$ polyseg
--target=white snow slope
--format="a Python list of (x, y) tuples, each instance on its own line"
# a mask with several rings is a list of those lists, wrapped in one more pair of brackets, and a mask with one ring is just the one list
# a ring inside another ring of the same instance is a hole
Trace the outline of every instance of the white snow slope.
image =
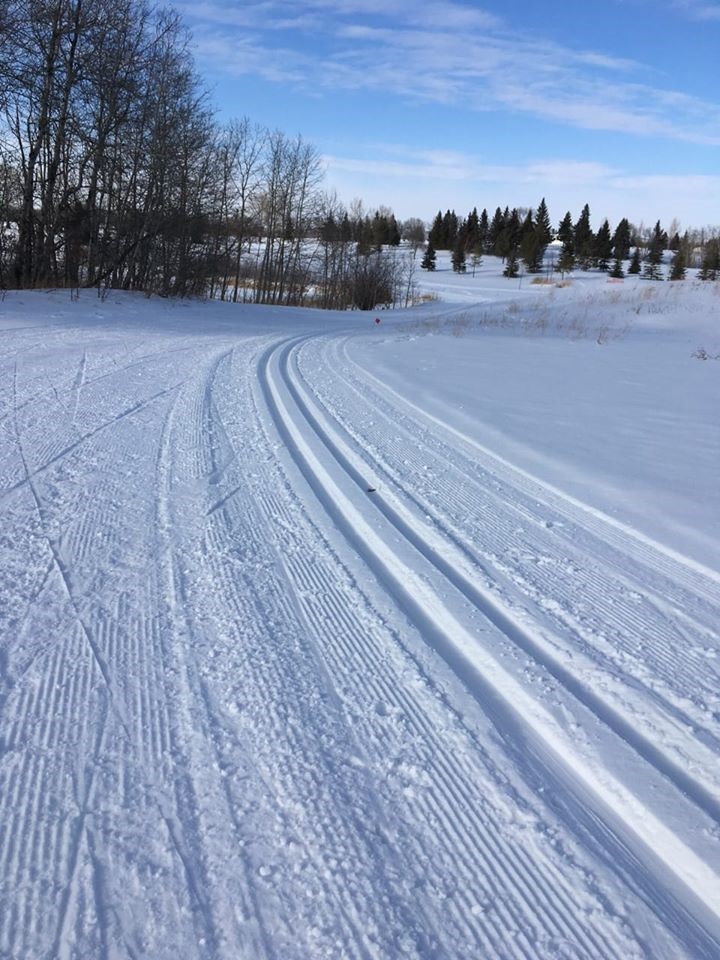
[(1, 960), (419, 958), (719, 958), (720, 950), (720, 297), (714, 285), (625, 283), (578, 278), (570, 289), (539, 289), (502, 282), (488, 269), (478, 278), (427, 277), (446, 298), (406, 312), (341, 315), (218, 304), (172, 303), (125, 295), (9, 293), (0, 305), (0, 954)]

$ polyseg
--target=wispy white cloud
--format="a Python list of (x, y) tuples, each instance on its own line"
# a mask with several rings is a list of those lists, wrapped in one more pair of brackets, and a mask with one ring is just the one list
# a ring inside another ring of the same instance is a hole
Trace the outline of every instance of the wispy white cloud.
[(447, 0), (440, 0), (435, 4), (425, 6), (406, 0), (307, 0), (297, 3), (286, 0), (261, 0), (257, 2), (245, 2), (240, 6), (207, 0), (196, 3), (181, 0), (174, 6), (188, 17), (196, 21), (251, 28), (264, 31), (287, 30), (309, 28), (332, 32), (336, 24), (352, 19), (362, 18), (383, 19), (398, 22), (406, 21), (423, 28), (439, 27), (444, 30), (473, 30), (498, 28), (502, 22), (494, 15), (473, 7)]
[(703, 21), (720, 21), (720, 2), (717, 0), (672, 0), (672, 6), (696, 20)]
[(196, 36), (195, 51), (199, 57), (222, 67), (225, 72), (233, 76), (254, 75), (273, 82), (282, 83), (304, 84), (309, 73), (315, 69), (315, 61), (311, 58), (291, 47), (267, 46), (251, 38), (233, 38), (221, 33), (204, 31)]
[[(233, 74), (255, 74), (269, 80), (290, 83), (310, 93), (326, 94), (330, 91), (376, 91), (418, 101), (465, 106), (473, 110), (503, 110), (532, 116), (583, 129), (630, 133), (720, 146), (720, 104), (671, 89), (661, 89), (651, 82), (655, 73), (640, 63), (602, 51), (576, 48), (516, 33), (483, 9), (447, 0), (417, 5), (409, 0), (309, 0), (294, 3), (278, 0), (245, 3), (238, 8), (207, 0), (184, 8), (195, 25), (198, 54)], [(697, 16), (720, 16), (720, 0), (670, 0)], [(297, 43), (298, 33), (307, 36), (307, 43)]]
[(688, 19), (695, 21), (720, 21), (720, 0), (615, 0), (616, 3), (622, 6), (641, 6), (655, 10), (662, 9), (674, 12)]
[(490, 164), (475, 155), (452, 151), (412, 150), (396, 145), (375, 144), (372, 150), (378, 155), (372, 158), (326, 155), (322, 158), (329, 172), (358, 173), (386, 178), (466, 182), (470, 183), (539, 184), (553, 185), (571, 183), (575, 185), (594, 183), (618, 175), (619, 171), (601, 163), (554, 160), (521, 164)]
[(525, 84), (511, 81), (495, 92), (499, 101), (516, 110), (551, 120), (566, 123), (582, 129), (621, 132), (627, 134), (645, 135), (707, 145), (720, 145), (720, 106), (674, 91), (663, 91), (646, 84), (628, 83), (610, 86), (598, 79), (588, 78), (577, 78), (573, 86), (559, 96), (554, 82), (539, 82), (530, 88)]

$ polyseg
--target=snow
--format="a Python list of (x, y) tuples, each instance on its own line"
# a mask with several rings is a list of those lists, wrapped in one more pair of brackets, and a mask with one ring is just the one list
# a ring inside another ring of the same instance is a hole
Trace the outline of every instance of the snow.
[(474, 277), (453, 275), (442, 257), (438, 272), (418, 277), (428, 301), (408, 311), (341, 314), (212, 303), (173, 302), (122, 294), (8, 293), (0, 304), (0, 958), (564, 958), (720, 958), (720, 447), (720, 286), (699, 282), (609, 284), (600, 275), (580, 274), (563, 287), (504, 280), (490, 257)]

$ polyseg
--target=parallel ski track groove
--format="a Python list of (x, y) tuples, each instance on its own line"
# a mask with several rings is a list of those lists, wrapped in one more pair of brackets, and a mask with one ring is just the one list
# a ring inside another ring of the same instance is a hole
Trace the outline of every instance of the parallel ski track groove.
[[(428, 763), (445, 774), (445, 783), (441, 776), (434, 779), (440, 785), (420, 800), (406, 799), (408, 813), (419, 817), (421, 822), (428, 822), (430, 813), (445, 825), (443, 836), (455, 836), (454, 854), (457, 862), (463, 869), (455, 899), (462, 901), (465, 909), (458, 913), (454, 901), (449, 907), (456, 911), (455, 922), (463, 924), (477, 937), (479, 931), (473, 926), (471, 909), (474, 899), (469, 893), (475, 889), (478, 873), (485, 877), (485, 887), (492, 886), (492, 873), (484, 864), (503, 862), (491, 845), (483, 846), (494, 829), (486, 824), (479, 831), (479, 820), (464, 816), (459, 812), (454, 815), (450, 812), (458, 802), (472, 809), (474, 799), (468, 790), (453, 794), (453, 784), (457, 777), (457, 771), (448, 769), (442, 770), (443, 763), (433, 757)], [(325, 611), (328, 623), (336, 627), (344, 627), (348, 636), (358, 633), (356, 626), (333, 597), (334, 602), (324, 599), (320, 600), (320, 609)], [(365, 686), (374, 689), (383, 702), (403, 704), (403, 698), (389, 686), (373, 680), (370, 668), (377, 666), (362, 656), (361, 661), (368, 672), (362, 674)], [(418, 705), (405, 701), (408, 722), (426, 737), (430, 746), (435, 740), (430, 728), (417, 725)], [(342, 642), (342, 632), (337, 641), (346, 659), (335, 658), (336, 670), (347, 669), (347, 664), (358, 658), (358, 650)], [(303, 577), (307, 571), (289, 562), (288, 567), (297, 582), (306, 584), (313, 591), (312, 579)], [(501, 899), (501, 913), (506, 910), (515, 928), (522, 928), (521, 918)], [(330, 578), (315, 576), (315, 587), (328, 592), (332, 590)], [(505, 877), (496, 878), (507, 888), (511, 888), (513, 871), (510, 865)], [(552, 911), (548, 911), (547, 927), (551, 932), (556, 919)], [(501, 928), (496, 928), (494, 938), (501, 938)], [(515, 886), (522, 888), (526, 880)], [(441, 794), (437, 799), (434, 795), (435, 791)], [(472, 851), (472, 858), (464, 851)]]
[[(549, 935), (565, 935), (584, 945), (591, 955), (612, 956), (612, 948), (576, 921), (573, 912), (571, 890), (557, 874), (550, 883), (521, 847), (505, 849), (500, 842), (502, 827), (485, 808), (481, 817), (477, 802), (477, 784), (488, 775), (480, 771), (464, 773), (447, 762), (444, 751), (430, 722), (423, 719), (423, 708), (416, 701), (408, 700), (400, 685), (394, 686), (383, 681), (382, 643), (375, 651), (352, 617), (343, 616), (341, 596), (334, 585), (338, 575), (331, 570), (318, 582), (322, 566), (314, 556), (312, 566), (299, 572), (289, 560), (293, 552), (285, 552), (286, 563), (299, 586), (321, 585), (319, 605), (334, 626), (333, 633), (338, 650), (325, 646), (325, 655), (331, 657), (336, 674), (347, 684), (355, 683), (359, 690), (375, 689), (379, 701), (396, 703), (418, 736), (428, 743), (427, 763), (436, 770), (431, 789), (419, 799), (407, 798), (409, 820), (444, 823), (438, 835), (452, 840), (446, 855), (446, 863), (458, 859), (463, 866), (463, 876), (458, 885), (458, 896), (465, 908), (456, 917), (456, 923), (470, 926), (477, 943), (491, 943), (494, 950), (500, 950), (507, 928), (501, 921), (503, 911), (515, 930), (542, 929)], [(479, 882), (482, 889), (495, 890), (502, 905), (499, 916), (491, 914), (490, 921), (499, 923), (492, 932), (473, 913), (466, 892), (476, 890)], [(273, 402), (264, 383), (267, 374), (263, 370), (271, 360), (271, 350), (261, 363), (261, 383), (268, 406), (273, 411)], [(513, 906), (512, 889), (525, 889), (527, 896), (519, 914)], [(533, 947), (528, 943), (521, 954), (533, 957)], [(283, 528), (290, 531), (298, 524), (289, 518)], [(353, 643), (344, 640), (345, 632), (339, 626), (344, 626)], [(354, 662), (358, 663), (358, 669), (347, 669)], [(537, 904), (528, 915), (529, 904)]]
[[(483, 481), (482, 496), (496, 504), (504, 483), (520, 495), (510, 505), (503, 501), (506, 510), (510, 508), (534, 526), (541, 527), (549, 539), (562, 541), (572, 554), (573, 539), (578, 533), (594, 535), (621, 558), (634, 554), (637, 564), (663, 577), (662, 590), (655, 591), (644, 576), (640, 581), (644, 591), (651, 590), (658, 601), (666, 602), (669, 594), (679, 609), (698, 605), (698, 601), (709, 604), (707, 628), (714, 628), (716, 611), (720, 603), (720, 591), (715, 580), (703, 579), (692, 560), (690, 570), (682, 559), (668, 556), (638, 533), (634, 539), (631, 530), (608, 517), (599, 517), (598, 513), (498, 459), (484, 449), (418, 409), (378, 382), (376, 378), (349, 357), (345, 341), (343, 350), (332, 340), (326, 346), (332, 353), (328, 367), (334, 372), (336, 385), (343, 384), (366, 403), (389, 424), (394, 432), (409, 433), (402, 423), (405, 419), (412, 421), (425, 440), (424, 454), (430, 453), (448, 469), (447, 453), (452, 452), (452, 469), (466, 479), (471, 487), (459, 489), (467, 495), (479, 486), (478, 471)], [(573, 524), (572, 534), (537, 514), (539, 505), (566, 518)], [(414, 449), (411, 445), (407, 450), (416, 466), (427, 466), (426, 462), (417, 460)], [(613, 574), (628, 577), (625, 571), (614, 568)], [(676, 593), (679, 581), (685, 585), (685, 592)], [(385, 455), (391, 452), (392, 446), (386, 442), (384, 450)], [(474, 496), (469, 502), (477, 509), (477, 500)], [(308, 347), (318, 347), (323, 345), (309, 342)], [(460, 500), (460, 507), (467, 507), (466, 500)], [(445, 442), (440, 435), (444, 432), (449, 439)], [(403, 412), (398, 418), (397, 403)]]
[[(497, 838), (501, 833), (499, 823), (485, 810), (488, 822), (482, 823), (478, 816), (473, 817), (468, 814), (476, 804), (476, 798), (468, 780), (460, 771), (449, 765), (434, 730), (425, 717), (417, 702), (409, 700), (402, 690), (383, 681), (376, 662), (362, 650), (362, 634), (342, 606), (329, 572), (322, 577), (321, 568), (317, 563), (312, 568), (304, 569), (296, 566), (294, 572), (298, 582), (321, 590), (319, 606), (327, 612), (328, 622), (344, 628), (360, 649), (343, 642), (344, 631), (337, 634), (344, 656), (336, 659), (338, 672), (360, 654), (363, 670), (350, 674), (362, 678), (362, 683), (376, 689), (380, 702), (396, 702), (403, 710), (407, 721), (428, 744), (428, 763), (437, 769), (439, 775), (434, 778), (435, 785), (427, 800), (408, 801), (409, 807), (419, 806), (417, 813), (422, 822), (427, 821), (429, 812), (446, 824), (448, 833), (457, 838), (456, 855), (463, 863), (467, 876), (467, 891), (474, 888), (475, 870), (484, 875), (487, 887), (492, 885), (492, 873), (487, 865), (509, 863), (504, 882), (509, 888), (524, 889), (529, 903), (538, 898), (538, 891), (544, 908), (542, 916), (547, 919), (548, 932), (576, 934), (569, 929), (566, 918), (556, 911), (558, 898), (571, 915), (570, 904), (561, 885), (556, 886), (551, 892), (542, 871), (538, 871), (520, 849), (515, 853), (519, 861), (517, 869), (502, 850)], [(525, 919), (515, 915), (512, 919), (521, 929)], [(474, 854), (472, 862), (463, 852), (467, 850)], [(596, 942), (588, 945), (597, 950), (601, 946)], [(533, 885), (532, 893), (529, 887), (531, 876)]]
[[(303, 421), (310, 426), (327, 451), (331, 454), (349, 475), (355, 487), (364, 485), (365, 479), (346, 458), (317, 422), (299, 393), (299, 387), (289, 372), (289, 357), (307, 338), (299, 338), (277, 349), (268, 351), (261, 362), (260, 373), (268, 406), (272, 413), (282, 437), (293, 453), (294, 459), (312, 485), (315, 470), (297, 444), (291, 430), (284, 421), (288, 415), (282, 411), (275, 398), (275, 389), (271, 384), (270, 368), (275, 369)], [(371, 556), (373, 548), (364, 541), (361, 535), (350, 529), (329, 494), (320, 498), (325, 508), (334, 518), (349, 539), (371, 563), (379, 562), (392, 581), (394, 574), (384, 567), (385, 561)], [(416, 548), (421, 548), (422, 544), (416, 531), (408, 529), (406, 524), (397, 525), (397, 514), (381, 502), (381, 498), (374, 498), (373, 503), (396, 527), (403, 536), (411, 535), (411, 541)], [(486, 685), (483, 679), (480, 683), (489, 702), (495, 699), (495, 706), (505, 717), (511, 729), (517, 724), (517, 716), (510, 721), (509, 703)], [(412, 619), (419, 614), (422, 622), (425, 614), (417, 603), (396, 580), (400, 602)], [(445, 639), (436, 633), (435, 640), (446, 656), (450, 652)], [(432, 549), (427, 557), (436, 564), (438, 557)], [(423, 628), (433, 634), (434, 629), (428, 620)], [(440, 569), (446, 574), (447, 564), (443, 563)], [(696, 791), (696, 798), (706, 799), (700, 792)], [(474, 682), (480, 681), (480, 677), (476, 676)], [(453, 650), (452, 658), (458, 656)]]
[[(15, 426), (26, 482), (11, 500), (19, 530), (23, 516), (34, 533), (26, 543), (48, 545), (47, 563), (34, 567), (35, 596), (60, 608), (67, 631), (56, 644), (24, 648), (0, 747), (0, 901), (9, 911), (0, 918), (0, 955), (64, 960), (78, 956), (151, 955), (226, 960), (245, 955), (262, 960), (306, 960), (314, 951), (361, 960), (400, 956), (404, 933), (430, 932), (415, 942), (412, 957), (477, 955), (530, 960), (567, 942), (587, 956), (623, 960), (622, 916), (579, 912), (575, 889), (593, 860), (571, 846), (555, 858), (546, 841), (508, 831), (507, 783), (473, 729), (447, 699), (442, 680), (362, 592), (320, 531), (277, 458), (277, 438), (289, 435), (271, 395), (268, 371), (279, 355), (292, 358), (292, 341), (269, 347), (259, 340), (242, 351), (192, 346), (198, 361), (189, 377), (165, 391), (170, 402), (149, 412), (162, 429), (156, 455), (154, 514), (134, 504), (134, 491), (100, 478), (86, 492), (102, 502), (97, 508), (61, 490), (44, 502), (19, 445), (17, 373), (14, 385)], [(87, 349), (73, 381), (35, 393), (26, 403), (54, 397), (53, 416), (65, 420), (53, 439), (44, 432), (41, 412), (28, 418), (35, 453), (80, 475), (82, 441), (98, 435), (87, 462), (109, 469), (101, 454), (133, 452), (123, 436), (105, 432), (122, 414), (67, 446), (67, 431), (85, 429), (93, 421), (91, 385), (121, 368), (91, 378)], [(303, 849), (303, 874), (278, 893), (264, 891), (251, 845), (256, 796), (263, 796), (258, 825)], [(94, 556), (111, 558), (146, 520), (147, 583), (109, 576), (108, 610), (94, 603), (92, 580), (80, 591), (75, 563), (91, 569)], [(116, 910), (126, 876), (130, 886), (148, 892), (148, 924), (164, 939), (135, 950)], [(377, 766), (387, 756), (387, 800), (352, 793), (365, 777), (327, 776), (338, 759), (336, 743)], [(119, 811), (125, 827), (160, 824), (147, 864), (120, 831)], [(451, 716), (453, 736), (473, 742), (458, 763), (443, 727)], [(337, 687), (338, 711), (328, 713), (321, 662)], [(52, 809), (59, 785), (68, 786), (69, 816)], [(81, 505), (59, 540), (49, 525)], [(701, 930), (693, 956), (710, 957), (713, 946)], [(427, 781), (403, 769), (407, 747)], [(156, 897), (155, 867), (161, 867), (167, 896)], [(318, 924), (320, 940), (303, 936), (305, 924)], [(254, 624), (267, 625), (267, 634), (248, 636)], [(493, 908), (477, 909), (480, 892)], [(411, 890), (409, 876), (429, 886)], [(417, 683), (404, 680), (409, 664)], [(19, 632), (28, 616), (19, 608)]]
[[(490, 462), (496, 477), (525, 492), (531, 502), (540, 503), (565, 515), (580, 527), (593, 532), (609, 544), (616, 540), (620, 554), (634, 556), (638, 564), (663, 573), (669, 585), (682, 582), (691, 595), (706, 596), (714, 605), (720, 605), (720, 573), (668, 548), (624, 524), (516, 468), (459, 431), (421, 410), (385, 385), (374, 375), (354, 361), (347, 352), (348, 338), (341, 342), (330, 342), (330, 349), (341, 350), (346, 366), (352, 366), (365, 388), (370, 388), (377, 397), (392, 398), (393, 403), (399, 403), (402, 409), (416, 419), (422, 419), (426, 427), (442, 430), (447, 436), (460, 441), (477, 461), (484, 459)], [(452, 448), (454, 453), (460, 452), (456, 445)]]
[[(544, 615), (571, 629), (573, 637), (585, 640), (583, 655), (591, 657), (601, 669), (610, 666), (627, 674), (630, 662), (647, 672), (647, 652), (656, 652), (665, 669), (654, 675), (652, 688), (641, 675), (631, 675), (633, 680), (659, 708), (674, 718), (686, 729), (689, 724), (700, 728), (699, 738), (717, 750), (720, 746), (720, 737), (708, 728), (708, 702), (712, 702), (715, 689), (713, 667), (698, 649), (685, 649), (685, 665), (694, 667), (691, 686), (694, 691), (706, 691), (705, 702), (688, 714), (688, 704), (681, 705), (672, 698), (672, 679), (677, 673), (677, 626), (663, 610), (665, 602), (650, 594), (660, 617), (650, 635), (647, 618), (641, 619), (633, 604), (620, 598), (615, 604), (609, 604), (606, 598), (619, 596), (608, 575), (636, 590), (639, 586), (614, 569), (606, 575), (602, 567), (593, 566), (591, 577), (584, 572), (582, 559), (574, 561), (571, 575), (576, 588), (578, 579), (582, 582), (583, 609), (582, 620), (569, 609), (543, 608)], [(511, 516), (517, 505), (498, 500), (491, 513), (479, 507), (477, 496), (478, 481), (470, 464), (458, 468), (458, 451), (444, 458), (442, 478), (443, 501), (446, 511), (455, 503), (455, 510), (441, 515), (417, 487), (407, 487), (407, 476), (422, 476), (423, 461), (417, 460), (409, 465), (393, 463), (393, 443), (388, 443), (374, 455), (385, 458), (368, 464), (369, 471), (384, 471), (391, 482), (399, 485), (407, 496), (446, 533), (450, 540), (479, 568), (477, 573), (491, 584), (488, 571), (496, 570), (538, 602), (559, 592), (560, 570), (554, 565), (531, 564), (532, 580), (523, 575), (518, 556), (512, 566), (489, 547), (480, 552), (479, 545), (493, 536), (500, 542), (513, 542), (513, 525), (502, 520), (504, 513)], [(406, 429), (383, 408), (381, 398), (371, 390), (374, 414), (387, 421), (393, 434)], [(705, 610), (706, 624), (695, 624), (710, 640), (714, 635), (711, 625), (720, 617), (720, 610)], [(363, 441), (351, 424), (341, 422), (343, 429), (357, 444)], [(648, 637), (643, 649), (644, 663), (639, 662), (636, 636)], [(563, 542), (563, 556), (574, 555), (576, 551), (572, 543)], [(413, 462), (414, 444), (402, 445)], [(425, 431), (424, 455), (431, 447), (431, 438)], [(608, 626), (613, 626), (612, 641), (602, 638)], [(472, 542), (465, 533), (469, 521), (475, 533)], [(586, 623), (593, 615), (594, 610), (601, 611), (590, 628)], [(341, 365), (334, 363), (326, 367), (337, 373)], [(482, 491), (483, 499), (488, 497), (487, 484)], [(481, 524), (473, 520), (479, 513), (483, 519)], [(538, 524), (536, 515), (524, 517)], [(359, 396), (359, 388), (352, 384), (351, 389)], [(460, 517), (465, 518), (465, 530), (460, 525)], [(546, 530), (543, 535), (551, 536), (555, 531)], [(624, 658), (618, 663), (618, 650)], [(662, 689), (658, 689), (658, 679), (662, 680)], [(636, 629), (627, 631), (628, 623)]]
[[(414, 547), (432, 563), (479, 611), (496, 625), (506, 637), (545, 669), (577, 699), (628, 744), (687, 795), (716, 822), (720, 822), (720, 799), (715, 789), (690, 773), (673, 756), (666, 753), (641, 731), (610, 702), (565, 666), (538, 634), (513, 618), (509, 611), (486, 591), (478, 588), (467, 572), (457, 565), (452, 553), (447, 557), (440, 554), (436, 546), (425, 540), (421, 529), (410, 525), (389, 502), (379, 496), (372, 501), (376, 506)], [(363, 477), (337, 446), (318, 419), (319, 414), (311, 410), (308, 399), (301, 396), (297, 380), (290, 371), (290, 351), (286, 351), (281, 361), (286, 382), (303, 414), (333, 454), (358, 484), (363, 483)], [(465, 546), (456, 542), (454, 537), (448, 536), (448, 545), (453, 544), (466, 553)]]

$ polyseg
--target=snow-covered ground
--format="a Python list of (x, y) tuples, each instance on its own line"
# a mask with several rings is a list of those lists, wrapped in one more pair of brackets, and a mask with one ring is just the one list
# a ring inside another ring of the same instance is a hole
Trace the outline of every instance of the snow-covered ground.
[(719, 958), (720, 937), (720, 285), (615, 283), (587, 274), (563, 288), (502, 280), (492, 259), (472, 278), (442, 270), (418, 279), (439, 297), (409, 311), (340, 314), (159, 300), (120, 294), (10, 293), (0, 309), (0, 959), (416, 958)]

